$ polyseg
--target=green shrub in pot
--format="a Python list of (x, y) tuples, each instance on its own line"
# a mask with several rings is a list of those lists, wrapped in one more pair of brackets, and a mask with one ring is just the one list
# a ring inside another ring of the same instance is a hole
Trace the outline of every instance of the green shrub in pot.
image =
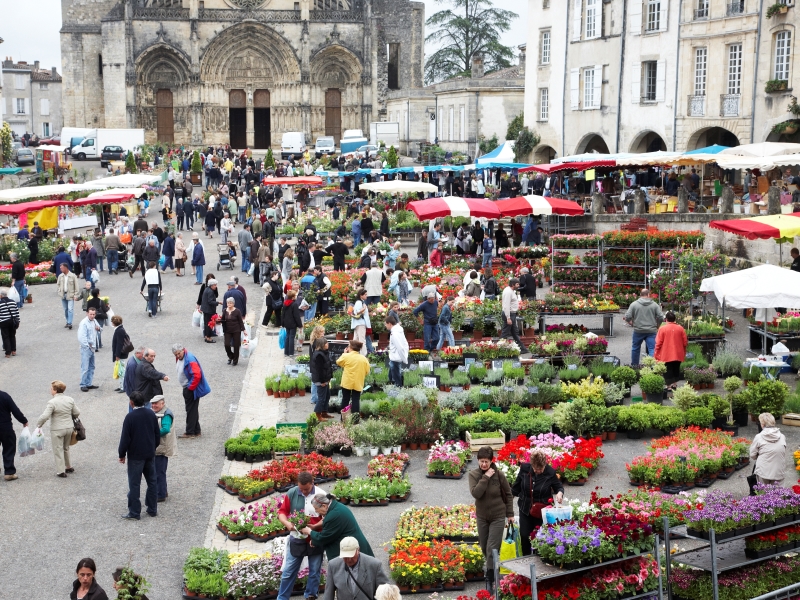
[(731, 403), (726, 399), (714, 394), (703, 395), (705, 396), (709, 396), (707, 403), (707, 407), (712, 411), (715, 419), (725, 417), (729, 415), (731, 411)]
[(758, 381), (748, 386), (742, 394), (746, 396), (746, 401), (749, 413), (755, 415), (759, 415), (763, 413), (770, 413), (779, 418), (784, 412), (784, 407), (789, 391), (788, 385), (778, 380), (769, 380), (762, 376)]
[(728, 394), (732, 394), (739, 390), (743, 383), (740, 377), (734, 375), (726, 378), (724, 382), (723, 387)]
[(724, 377), (736, 375), (740, 373), (742, 366), (742, 358), (733, 352), (727, 351), (722, 351), (717, 353), (712, 362), (712, 366)]
[(672, 397), (673, 404), (681, 410), (684, 411), (694, 407), (703, 406), (698, 393), (688, 384), (684, 384), (684, 385), (676, 389)]
[(652, 405), (647, 405), (659, 410), (654, 410), (651, 415), (651, 427), (662, 431), (667, 432), (682, 427), (685, 423), (685, 412), (675, 407)]
[(700, 427), (706, 427), (710, 426), (714, 418), (713, 410), (703, 407), (695, 407), (686, 411), (685, 416), (687, 425), (694, 425)]
[(638, 381), (638, 375), (635, 370), (628, 366), (619, 366), (611, 373), (611, 381), (619, 385), (629, 389)]
[(647, 429), (650, 425), (650, 415), (648, 410), (643, 406), (624, 406), (619, 410), (618, 419), (618, 426), (630, 431), (636, 431), (641, 432)]
[(655, 374), (648, 374), (640, 377), (639, 384), (643, 393), (648, 394), (658, 395), (663, 393), (665, 386), (665, 379), (661, 375)]

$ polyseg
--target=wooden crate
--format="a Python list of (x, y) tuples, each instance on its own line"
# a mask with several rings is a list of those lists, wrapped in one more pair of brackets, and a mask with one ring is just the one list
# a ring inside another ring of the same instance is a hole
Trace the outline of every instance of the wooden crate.
[(467, 430), (465, 437), (467, 443), (472, 451), (476, 451), (484, 446), (488, 446), (495, 450), (502, 448), (505, 443), (505, 436), (501, 429), (499, 430), (502, 435), (501, 437), (491, 438), (481, 438), (473, 441), (470, 432)]
[(782, 416), (781, 423), (784, 425), (796, 427), (800, 427), (800, 414), (792, 413), (787, 413)]

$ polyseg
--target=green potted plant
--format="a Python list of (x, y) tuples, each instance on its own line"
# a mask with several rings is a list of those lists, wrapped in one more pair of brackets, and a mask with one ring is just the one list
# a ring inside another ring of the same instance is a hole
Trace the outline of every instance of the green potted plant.
[(691, 385), (687, 383), (675, 390), (672, 400), (673, 404), (681, 410), (684, 411), (697, 406), (702, 406), (702, 403), (699, 398), (699, 395)]
[(696, 407), (687, 410), (685, 414), (686, 424), (697, 426), (702, 428), (709, 427), (712, 423), (714, 419), (714, 414), (711, 409), (703, 407)]
[(708, 402), (707, 407), (712, 411), (714, 418), (713, 427), (720, 429), (724, 427), (728, 421), (728, 417), (731, 411), (731, 404), (727, 399), (716, 395), (711, 395)]
[(766, 17), (771, 18), (776, 15), (781, 14), (787, 14), (789, 6), (786, 3), (777, 2), (770, 6), (769, 6), (766, 12)]
[(765, 93), (772, 93), (786, 90), (788, 87), (788, 80), (773, 79), (767, 81), (765, 87)]
[(788, 386), (784, 383), (778, 380), (769, 380), (762, 376), (758, 381), (748, 386), (743, 393), (746, 397), (746, 403), (752, 419), (763, 413), (770, 413), (778, 420), (782, 414), (785, 402), (788, 396), (789, 390)]
[(639, 384), (643, 394), (646, 398), (647, 402), (656, 403), (662, 403), (663, 401), (665, 386), (665, 380), (661, 375), (653, 374), (649, 374), (641, 377)]
[(630, 390), (634, 384), (638, 381), (638, 375), (635, 370), (628, 366), (618, 366), (611, 374), (611, 381), (627, 389), (626, 397), (630, 397)]
[(202, 185), (202, 175), (203, 167), (200, 158), (200, 153), (196, 149), (193, 153), (192, 159), (190, 165), (190, 182), (194, 185)]
[(650, 425), (650, 420), (648, 412), (643, 407), (637, 406), (626, 406), (619, 409), (618, 422), (619, 426), (627, 430), (627, 437), (630, 439), (640, 439), (645, 431)]

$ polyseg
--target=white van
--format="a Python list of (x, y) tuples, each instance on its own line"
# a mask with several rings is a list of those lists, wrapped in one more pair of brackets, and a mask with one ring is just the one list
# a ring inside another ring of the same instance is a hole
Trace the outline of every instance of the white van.
[(65, 151), (70, 154), (72, 148), (82, 143), (82, 142), (87, 136), (95, 132), (95, 128), (78, 128), (64, 127), (61, 131), (60, 138), (62, 146), (69, 148)]
[(284, 160), (288, 159), (290, 155), (294, 155), (295, 159), (299, 159), (306, 150), (305, 134), (302, 132), (287, 132), (282, 135), (281, 150), (281, 159)]

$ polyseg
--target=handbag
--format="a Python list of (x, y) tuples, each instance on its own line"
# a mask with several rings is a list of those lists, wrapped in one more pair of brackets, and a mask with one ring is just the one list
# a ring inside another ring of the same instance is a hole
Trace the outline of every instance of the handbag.
[(755, 470), (756, 466), (754, 463), (752, 474), (746, 477), (747, 482), (749, 486), (750, 494), (752, 496), (756, 495), (755, 486), (758, 485), (758, 479), (755, 474)]
[(82, 441), (86, 439), (86, 431), (79, 418), (73, 418), (74, 427), (74, 431), (76, 435), (76, 441)]
[(71, 436), (69, 444), (71, 446), (73, 446), (77, 444), (77, 433), (74, 429), (71, 433)]
[(123, 340), (123, 343), (121, 352), (124, 354), (128, 354), (134, 351), (135, 348), (130, 339), (127, 334)]

